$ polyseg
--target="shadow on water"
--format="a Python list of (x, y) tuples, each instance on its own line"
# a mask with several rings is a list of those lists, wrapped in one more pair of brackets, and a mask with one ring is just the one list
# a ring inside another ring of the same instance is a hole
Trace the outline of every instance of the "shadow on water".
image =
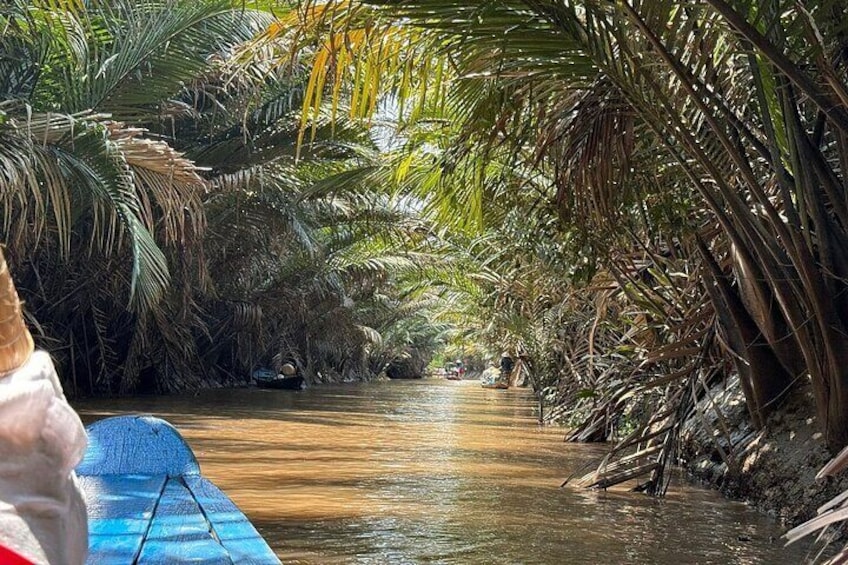
[(663, 501), (620, 490), (597, 492), (558, 487), (564, 477), (603, 454), (604, 446), (563, 444), (561, 431), (536, 426), (533, 397), (528, 391), (483, 390), (473, 382), (426, 381), (395, 382), (321, 387), (299, 392), (250, 389), (206, 391), (197, 396), (126, 399), (81, 402), (77, 406), (86, 421), (118, 413), (143, 412), (166, 418), (177, 426), (195, 450), (204, 474), (223, 488), (248, 515), (285, 563), (576, 563), (725, 564), (800, 563), (804, 548), (784, 549), (778, 539), (783, 531), (776, 523), (739, 503), (728, 502), (715, 493), (680, 483)]

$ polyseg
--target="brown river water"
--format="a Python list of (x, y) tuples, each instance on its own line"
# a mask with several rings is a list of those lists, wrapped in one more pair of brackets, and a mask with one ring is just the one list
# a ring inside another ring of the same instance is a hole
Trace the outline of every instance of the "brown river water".
[(446, 564), (756, 564), (802, 563), (805, 547), (784, 548), (779, 538), (784, 531), (776, 522), (740, 503), (728, 501), (715, 493), (679, 481), (662, 501), (622, 489), (600, 492), (558, 486), (573, 471), (603, 455), (603, 446), (562, 443), (562, 430), (538, 427), (532, 393), (522, 390), (485, 390), (473, 381), (424, 380), (326, 386), (297, 392), (253, 389), (213, 390), (196, 395), (83, 401), (75, 404), (86, 422), (121, 413), (149, 413), (170, 420), (187, 439), (200, 461), (202, 472), (226, 492), (250, 518), (284, 563), (309, 564), (441, 563)]

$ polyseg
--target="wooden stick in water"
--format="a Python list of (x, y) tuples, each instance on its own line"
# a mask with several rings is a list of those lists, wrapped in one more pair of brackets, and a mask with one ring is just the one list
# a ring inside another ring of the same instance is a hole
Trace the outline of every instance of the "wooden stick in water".
[(34, 349), (34, 343), (31, 335), (24, 323), (21, 305), (3, 253), (0, 247), (0, 378), (24, 365), (29, 359)]

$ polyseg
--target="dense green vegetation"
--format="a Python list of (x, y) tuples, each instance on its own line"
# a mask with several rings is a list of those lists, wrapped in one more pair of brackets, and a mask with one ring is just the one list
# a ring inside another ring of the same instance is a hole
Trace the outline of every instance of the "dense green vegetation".
[(487, 357), (505, 348), (521, 353), (535, 389), (553, 405), (547, 416), (573, 424), (572, 439), (607, 440), (622, 421), (630, 433), (618, 447), (642, 449), (628, 469), (649, 476), (644, 488), (662, 493), (680, 423), (711, 384), (738, 375), (753, 425), (761, 427), (792, 391), (809, 386), (815, 394), (815, 416), (832, 450), (848, 444), (848, 199), (848, 88), (846, 74), (848, 16), (841, 2), (776, 0), (632, 1), (442, 0), (245, 3), (216, 0), (69, 1), (7, 3), (0, 18), (5, 30), (0, 49), (0, 150), (4, 237), (17, 280), (44, 345), (58, 356), (71, 389), (89, 392), (182, 389), (210, 381), (245, 379), (253, 366), (295, 360), (312, 381), (371, 377), (393, 364), (415, 374), (446, 344)]
[[(353, 70), (348, 73), (313, 72), (311, 94), (346, 83), (354, 94), (379, 84), (408, 103), (407, 128), (440, 112), (455, 131), (441, 156), (438, 190), (469, 210), (518, 210), (531, 220), (514, 225), (499, 219), (481, 223), (508, 241), (508, 259), (494, 269), (510, 284), (498, 288), (497, 308), (486, 317), (530, 352), (538, 384), (552, 386), (562, 408), (589, 410), (574, 438), (604, 438), (616, 417), (625, 416), (645, 424), (625, 444), (640, 443), (647, 453), (632, 470), (652, 469), (648, 490), (661, 490), (660, 473), (680, 421), (710, 383), (737, 374), (753, 421), (759, 428), (792, 390), (810, 385), (815, 395), (815, 416), (833, 450), (848, 443), (846, 400), (845, 215), (846, 162), (846, 13), (838, 2), (815, 2), (802, 8), (794, 2), (585, 2), (427, 0), (419, 2), (379, 2), (311, 4), (301, 11), (301, 25), (334, 36), (348, 34), (357, 41), (331, 40), (324, 44)], [(375, 64), (374, 50), (394, 53)]]
[(4, 29), (0, 51), (0, 150), (4, 238), (18, 285), (38, 334), (36, 339), (56, 356), (71, 393), (114, 393), (179, 390), (216, 382), (248, 382), (252, 368), (295, 361), (312, 381), (360, 378), (378, 373), (393, 361), (415, 359), (409, 370), (420, 372), (444, 328), (429, 322), (433, 296), (407, 288), (415, 272), (434, 262), (426, 248), (431, 226), (410, 204), (366, 183), (343, 193), (333, 189), (337, 179), (373, 165), (380, 156), (367, 126), (316, 119), (312, 139), (298, 146), (299, 116), (307, 75), (298, 59), (286, 68), (261, 57), (238, 65), (248, 44), (276, 22), (272, 14), (226, 1), (138, 1), (112, 2), (19, 2), (4, 6), (0, 19)]

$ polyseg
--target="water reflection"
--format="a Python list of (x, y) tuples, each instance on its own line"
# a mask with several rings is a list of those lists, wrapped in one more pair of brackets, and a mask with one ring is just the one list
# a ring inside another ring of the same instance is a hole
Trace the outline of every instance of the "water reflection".
[(523, 391), (484, 390), (472, 382), (415, 381), (325, 387), (298, 392), (250, 389), (209, 391), (198, 396), (97, 401), (78, 405), (86, 420), (124, 412), (148, 412), (170, 420), (187, 437), (198, 457), (204, 474), (225, 490), (249, 516), (285, 563), (461, 563), (712, 564), (799, 563), (804, 555), (799, 548), (782, 549), (779, 526), (741, 504), (724, 501), (714, 493), (687, 486), (677, 487), (662, 501), (620, 490), (601, 492), (557, 488), (563, 478), (602, 453), (602, 447), (564, 444), (558, 431), (536, 427), (531, 396)]

